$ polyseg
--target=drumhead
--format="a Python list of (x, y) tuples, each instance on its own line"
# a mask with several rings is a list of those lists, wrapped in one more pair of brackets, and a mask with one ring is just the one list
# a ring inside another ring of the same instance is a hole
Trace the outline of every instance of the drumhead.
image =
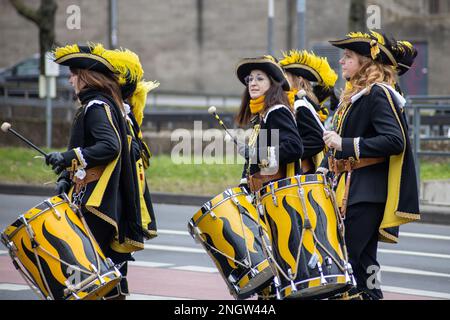
[(299, 175), (276, 181), (267, 185), (260, 189), (257, 193), (257, 198), (261, 199), (269, 194), (271, 194), (272, 190), (276, 191), (280, 189), (289, 188), (289, 187), (298, 185), (298, 180), (299, 178), (302, 185), (307, 184), (315, 183), (324, 184), (324, 176), (320, 174), (309, 174), (307, 175)]
[(241, 187), (237, 187), (228, 189), (221, 193), (216, 196), (211, 200), (203, 204), (201, 208), (194, 215), (191, 220), (195, 226), (197, 226), (201, 218), (212, 211), (218, 206), (229, 199), (234, 196), (238, 196), (242, 195), (247, 196), (249, 195), (245, 188)]
[(23, 217), (27, 223), (29, 223), (41, 215), (45, 213), (49, 210), (52, 210), (49, 206), (48, 202), (55, 206), (55, 207), (61, 204), (70, 201), (60, 196), (55, 196), (45, 200), (34, 207), (30, 209), (24, 214), (19, 216), (19, 218), (2, 232), (3, 236), (4, 236), (10, 239), (24, 226), (24, 224)]

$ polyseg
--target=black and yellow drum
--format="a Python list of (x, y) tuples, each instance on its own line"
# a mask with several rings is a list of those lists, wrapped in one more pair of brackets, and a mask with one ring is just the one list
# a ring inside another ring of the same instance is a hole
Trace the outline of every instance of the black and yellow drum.
[(89, 300), (100, 299), (115, 287), (121, 279), (121, 275), (110, 259), (106, 258), (90, 232), (81, 214), (72, 204), (65, 194), (47, 199), (22, 215), (2, 232), (1, 240), (8, 249), (14, 265), (30, 286), (45, 299), (56, 300), (75, 300), (82, 299)]
[(246, 299), (268, 285), (273, 280), (273, 272), (263, 251), (263, 237), (268, 241), (266, 227), (259, 218), (256, 209), (253, 205), (246, 190), (238, 187), (226, 190), (203, 205), (199, 211), (193, 216), (188, 225), (189, 231), (193, 238), (201, 242), (204, 248), (214, 262), (233, 296), (237, 299)]
[(274, 264), (276, 272), (275, 283), (278, 299), (295, 298), (322, 299), (350, 289), (354, 282), (345, 247), (341, 220), (336, 206), (334, 194), (324, 176), (311, 174), (292, 177), (274, 182), (262, 188), (257, 194), (258, 208), (264, 216), (270, 239), (273, 257), (269, 261)]

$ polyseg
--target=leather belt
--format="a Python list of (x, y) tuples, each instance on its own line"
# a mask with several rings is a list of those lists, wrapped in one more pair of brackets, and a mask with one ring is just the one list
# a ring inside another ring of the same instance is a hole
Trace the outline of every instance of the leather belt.
[(342, 159), (338, 160), (333, 157), (329, 157), (329, 169), (337, 175), (343, 172), (347, 172), (361, 168), (381, 163), (385, 162), (386, 158), (382, 157), (372, 158), (362, 158), (357, 161), (352, 158), (348, 159)]
[(86, 170), (86, 176), (82, 179), (77, 178), (79, 177), (73, 176), (72, 181), (73, 181), (75, 185), (74, 189), (75, 193), (79, 193), (79, 191), (89, 183), (96, 181), (98, 181), (103, 173), (106, 167), (104, 166), (98, 166)]
[(335, 179), (338, 179), (339, 175), (344, 172), (348, 172), (345, 183), (345, 189), (343, 198), (342, 203), (342, 207), (340, 208), (340, 212), (343, 219), (345, 219), (346, 213), (349, 190), (352, 172), (354, 170), (365, 167), (385, 162), (386, 158), (382, 157), (372, 158), (362, 158), (357, 161), (352, 158), (348, 159), (342, 159), (338, 160), (331, 156), (328, 159), (329, 167), (330, 171), (334, 172)]
[(256, 192), (262, 188), (264, 184), (273, 181), (284, 179), (286, 175), (282, 169), (279, 169), (277, 173), (273, 175), (262, 175), (260, 171), (250, 176), (249, 177), (248, 182), (251, 192)]

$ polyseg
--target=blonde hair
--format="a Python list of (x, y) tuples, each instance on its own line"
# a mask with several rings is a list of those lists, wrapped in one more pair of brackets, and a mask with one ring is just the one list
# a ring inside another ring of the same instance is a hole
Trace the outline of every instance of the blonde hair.
[(319, 105), (319, 101), (315, 94), (314, 95), (313, 88), (311, 82), (304, 78), (291, 73), (293, 81), (292, 85), (295, 89), (299, 90), (303, 90), (302, 89), (306, 92), (306, 96), (312, 101), (316, 104)]
[(373, 60), (367, 57), (362, 56), (358, 54), (357, 55), (361, 67), (359, 70), (350, 80), (348, 84), (342, 93), (341, 97), (341, 101), (345, 104), (350, 103), (352, 96), (358, 92), (366, 88), (369, 88), (368, 95), (370, 92), (370, 86), (375, 83), (385, 83), (389, 85), (394, 86), (396, 82), (396, 73), (393, 67)]

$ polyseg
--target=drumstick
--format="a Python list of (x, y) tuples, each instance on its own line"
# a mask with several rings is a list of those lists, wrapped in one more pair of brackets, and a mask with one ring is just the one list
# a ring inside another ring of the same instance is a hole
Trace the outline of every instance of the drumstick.
[(217, 121), (218, 119), (219, 124), (222, 126), (225, 131), (237, 146), (238, 144), (238, 143), (235, 137), (230, 133), (225, 125), (216, 112), (216, 108), (215, 106), (211, 106), (208, 110), (208, 114), (209, 113), (214, 116)]
[(46, 153), (41, 149), (20, 134), (18, 132), (11, 128), (11, 124), (7, 122), (4, 122), (1, 126), (1, 130), (6, 133), (8, 132), (8, 131), (16, 136), (30, 146), (40, 153), (45, 156), (47, 156), (47, 153)]

